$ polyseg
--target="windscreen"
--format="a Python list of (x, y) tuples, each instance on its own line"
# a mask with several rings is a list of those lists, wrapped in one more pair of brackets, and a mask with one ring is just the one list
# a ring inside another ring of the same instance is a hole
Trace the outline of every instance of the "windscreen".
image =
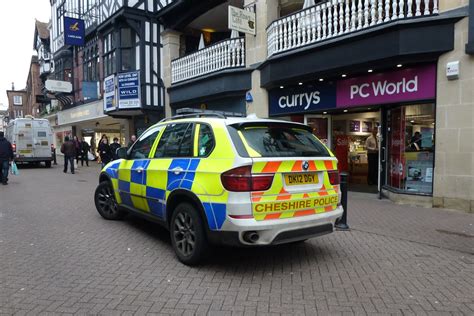
[(323, 144), (308, 130), (288, 124), (264, 124), (256, 126), (245, 126), (239, 127), (237, 131), (250, 157), (293, 157), (326, 156), (330, 156), (329, 152)]

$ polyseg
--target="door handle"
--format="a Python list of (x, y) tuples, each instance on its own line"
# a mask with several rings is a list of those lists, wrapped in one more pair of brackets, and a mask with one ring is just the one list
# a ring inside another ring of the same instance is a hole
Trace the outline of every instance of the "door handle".
[(175, 175), (179, 175), (182, 171), (183, 173), (183, 169), (181, 167), (177, 167), (171, 170), (171, 173), (172, 171)]
[(141, 173), (145, 170), (144, 169), (143, 167), (139, 167), (136, 169), (137, 173)]

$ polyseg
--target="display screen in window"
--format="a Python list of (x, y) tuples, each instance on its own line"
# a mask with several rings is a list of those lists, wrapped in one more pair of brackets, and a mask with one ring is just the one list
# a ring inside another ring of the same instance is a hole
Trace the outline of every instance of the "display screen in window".
[(434, 104), (422, 104), (397, 107), (390, 110), (388, 116), (388, 164), (387, 185), (407, 192), (428, 194), (432, 194), (434, 149), (435, 108)]

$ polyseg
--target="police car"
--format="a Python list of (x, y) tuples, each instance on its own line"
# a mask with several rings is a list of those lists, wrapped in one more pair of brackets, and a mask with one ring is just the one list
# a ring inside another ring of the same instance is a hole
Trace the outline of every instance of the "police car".
[(101, 216), (109, 220), (122, 219), (129, 211), (164, 225), (170, 232), (172, 245), (179, 260), (188, 265), (197, 264), (205, 257), (210, 244), (221, 244), (247, 246), (257, 246), (295, 242), (332, 232), (335, 222), (343, 213), (336, 157), (312, 134), (311, 128), (301, 124), (276, 120), (230, 116), (221, 113), (207, 111), (175, 116), (161, 121), (144, 132), (128, 151), (124, 148), (118, 151), (120, 159), (109, 163), (101, 172), (98, 186), (95, 192), (95, 205)]

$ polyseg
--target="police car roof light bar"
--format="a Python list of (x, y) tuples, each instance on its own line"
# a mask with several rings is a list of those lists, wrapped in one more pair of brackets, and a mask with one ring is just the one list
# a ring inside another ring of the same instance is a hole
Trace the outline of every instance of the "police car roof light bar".
[(162, 119), (160, 122), (163, 122), (171, 120), (188, 118), (197, 117), (217, 117), (221, 118), (234, 117), (245, 117), (242, 113), (223, 111), (202, 110), (198, 109), (188, 108), (182, 108), (177, 110), (176, 111), (177, 115), (167, 118)]

